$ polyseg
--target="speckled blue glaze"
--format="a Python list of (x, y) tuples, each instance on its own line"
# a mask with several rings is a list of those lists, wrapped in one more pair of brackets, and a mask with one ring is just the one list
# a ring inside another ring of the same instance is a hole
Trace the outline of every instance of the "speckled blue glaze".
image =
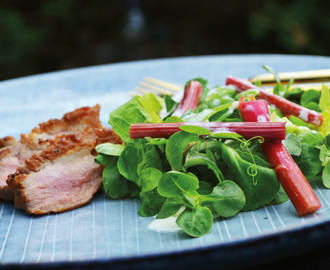
[[(216, 219), (211, 233), (201, 238), (191, 238), (181, 233), (159, 233), (146, 229), (152, 218), (143, 218), (138, 216), (139, 201), (135, 199), (111, 200), (103, 192), (99, 192), (88, 205), (69, 212), (39, 216), (32, 216), (17, 208), (10, 202), (0, 202), (0, 267), (28, 267), (54, 268), (61, 267), (97, 269), (194, 269), (212, 267), (217, 263), (224, 268), (233, 268), (253, 265), (306, 251), (330, 243), (330, 190), (326, 190), (321, 184), (312, 184), (323, 206), (317, 213), (303, 218), (299, 218), (290, 202), (280, 205), (265, 207), (253, 212), (244, 212), (231, 219)], [(216, 56), (190, 57), (129, 62), (76, 69), (32, 76), (0, 82), (0, 136), (13, 135), (18, 138), (21, 133), (27, 133), (38, 124), (51, 118), (60, 118), (67, 112), (79, 107), (101, 105), (101, 120), (106, 126), (111, 111), (130, 99), (129, 92), (144, 75), (180, 84), (194, 77), (204, 77), (213, 85), (223, 84), (228, 74), (244, 78), (265, 72), (261, 65), (270, 65), (280, 72), (330, 68), (330, 58), (323, 57), (292, 55), (220, 55)]]

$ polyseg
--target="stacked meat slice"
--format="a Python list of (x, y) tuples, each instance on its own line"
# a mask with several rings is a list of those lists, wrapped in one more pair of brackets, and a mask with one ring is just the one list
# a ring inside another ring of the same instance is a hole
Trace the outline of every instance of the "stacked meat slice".
[(105, 142), (122, 143), (112, 129), (103, 127), (99, 119), (100, 105), (92, 107), (85, 107), (66, 114), (62, 119), (53, 119), (41, 124), (30, 133), (26, 135), (22, 134), (19, 142), (10, 136), (0, 139), (0, 198), (14, 200), (17, 207), (24, 208), (28, 213), (41, 214), (52, 212), (59, 212), (75, 208), (87, 203), (102, 184), (102, 167), (94, 163), (94, 149), (97, 144)]
[(9, 136), (4, 138), (0, 139), (0, 192), (0, 198), (4, 199), (13, 200), (13, 193), (6, 183), (7, 177), (11, 173), (15, 172), (17, 167), (25, 161), (20, 162), (19, 155), (20, 149), (24, 146), (19, 141), (18, 143), (14, 137)]

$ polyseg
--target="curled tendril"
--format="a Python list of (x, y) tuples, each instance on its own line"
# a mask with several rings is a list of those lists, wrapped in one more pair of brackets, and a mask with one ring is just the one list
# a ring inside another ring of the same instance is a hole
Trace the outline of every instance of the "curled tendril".
[(240, 141), (240, 148), (248, 148), (248, 147), (250, 144), (248, 140), (243, 140), (245, 139), (241, 140)]
[(249, 166), (247, 170), (247, 174), (252, 177), (252, 181), (254, 185), (257, 185), (257, 181), (258, 182), (255, 178), (255, 177), (257, 174), (257, 166), (254, 159), (253, 155), (250, 150), (248, 146), (250, 145), (250, 141), (255, 140), (257, 139), (260, 143), (264, 143), (265, 139), (261, 136), (256, 136), (247, 140), (243, 138), (244, 139), (236, 138), (231, 138), (240, 142), (240, 148), (246, 148), (251, 157), (252, 161), (253, 161), (253, 165)]
[(247, 171), (248, 175), (250, 175), (252, 178), (253, 184), (256, 185), (257, 185), (257, 181), (258, 182), (255, 178), (255, 177), (257, 174), (257, 167), (255, 163), (254, 164), (248, 167)]
[(257, 137), (250, 138), (249, 140), (244, 139), (240, 139), (236, 138), (235, 139), (241, 142), (240, 147), (242, 148), (246, 148), (251, 157), (252, 161), (253, 161), (253, 165), (249, 166), (247, 170), (247, 174), (252, 177), (252, 181), (254, 185), (257, 185), (257, 181), (258, 182), (255, 178), (255, 177), (257, 174), (257, 168), (253, 155), (250, 150), (248, 146), (250, 145), (250, 141), (253, 140), (258, 139), (260, 143), (263, 143), (265, 141), (263, 137), (259, 136), (255, 136)]
[(265, 141), (265, 139), (264, 138), (260, 136), (257, 136), (252, 138), (249, 140), (253, 139), (257, 139), (259, 142), (260, 143), (264, 143)]
[(258, 139), (257, 140), (261, 143), (263, 143), (265, 141), (263, 137), (261, 136), (257, 136), (253, 137), (246, 141), (248, 142), (252, 140)]

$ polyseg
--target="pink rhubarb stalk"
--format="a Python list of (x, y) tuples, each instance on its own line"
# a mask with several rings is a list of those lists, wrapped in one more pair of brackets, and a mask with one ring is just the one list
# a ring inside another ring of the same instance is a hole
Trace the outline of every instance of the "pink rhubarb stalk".
[(258, 136), (271, 140), (281, 140), (285, 138), (285, 123), (283, 122), (272, 123), (270, 122), (251, 123), (237, 122), (179, 122), (175, 123), (153, 123), (131, 124), (129, 134), (130, 134), (130, 138), (134, 139), (147, 137), (156, 138), (167, 138), (176, 132), (181, 131), (180, 126), (187, 125), (192, 125), (201, 127), (205, 128), (209, 130), (213, 133), (236, 133), (242, 136), (247, 139)]
[[(321, 207), (321, 205), (317, 197), (309, 183), (297, 165), (292, 158), (286, 147), (282, 143), (282, 141), (273, 141), (265, 140), (265, 142), (260, 145), (269, 163), (276, 173), (277, 177), (287, 194), (299, 215), (302, 216), (315, 212)], [(247, 122), (269, 121), (269, 112), (267, 104), (265, 100), (243, 101), (245, 97), (242, 97), (239, 102), (239, 107), (243, 120)]]
[(284, 115), (292, 115), (298, 117), (304, 121), (318, 126), (322, 125), (323, 120), (323, 116), (319, 113), (301, 106), (286, 99), (281, 97), (261, 88), (256, 86), (247, 80), (242, 79), (232, 76), (228, 76), (226, 80), (227, 85), (235, 85), (238, 91), (244, 91), (250, 89), (258, 89), (260, 92), (258, 98), (266, 100), (269, 104), (273, 105), (279, 109)]
[(183, 114), (189, 110), (194, 110), (198, 107), (202, 95), (203, 89), (202, 84), (197, 81), (191, 81), (185, 88), (183, 98), (178, 107), (172, 115), (175, 116), (181, 117)]

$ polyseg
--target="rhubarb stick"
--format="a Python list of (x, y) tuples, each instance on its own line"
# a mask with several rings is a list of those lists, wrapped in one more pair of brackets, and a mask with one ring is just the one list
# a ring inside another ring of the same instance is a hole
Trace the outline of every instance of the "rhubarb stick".
[(191, 81), (185, 88), (183, 98), (178, 107), (173, 114), (173, 116), (176, 116), (181, 117), (186, 111), (191, 110), (195, 110), (199, 104), (202, 95), (203, 89), (203, 88), (200, 82), (196, 81)]
[(279, 96), (272, 93), (259, 87), (258, 87), (247, 80), (242, 79), (232, 76), (228, 76), (226, 80), (226, 85), (234, 85), (238, 91), (244, 91), (250, 89), (258, 89), (260, 92), (258, 96), (262, 99), (266, 100), (268, 103), (273, 105), (279, 109), (284, 115), (292, 115), (298, 117), (304, 121), (318, 126), (322, 125), (323, 119), (322, 114), (299, 105)]
[(232, 122), (179, 122), (177, 123), (155, 123), (131, 124), (129, 132), (131, 139), (144, 138), (144, 137), (159, 138), (167, 138), (176, 132), (181, 131), (180, 126), (185, 125), (191, 125), (196, 126), (203, 127), (209, 130), (213, 133), (236, 133), (242, 136), (247, 139), (258, 136), (271, 140), (281, 140), (285, 138), (285, 123), (281, 122), (271, 123), (272, 122), (256, 123)]
[[(260, 145), (269, 163), (276, 173), (277, 177), (287, 194), (299, 215), (302, 216), (315, 212), (322, 206), (309, 183), (297, 165), (292, 158), (286, 147), (283, 145), (281, 140), (277, 141), (271, 141), (267, 140)], [(247, 101), (243, 102), (244, 97), (242, 97), (239, 103), (239, 107), (243, 120), (247, 122), (269, 121), (269, 113), (266, 101), (262, 100)]]

